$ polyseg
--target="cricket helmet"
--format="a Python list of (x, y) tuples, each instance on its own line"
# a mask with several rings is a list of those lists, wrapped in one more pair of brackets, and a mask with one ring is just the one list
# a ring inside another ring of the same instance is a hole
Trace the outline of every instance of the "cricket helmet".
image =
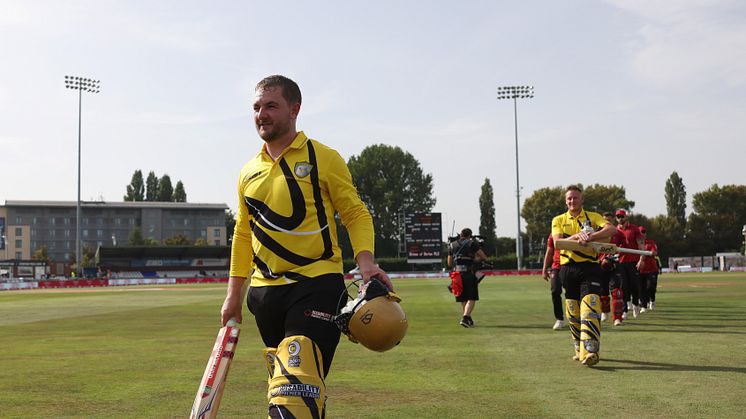
[[(351, 341), (358, 343), (371, 350), (381, 352), (387, 351), (400, 343), (406, 333), (408, 325), (407, 317), (399, 303), (401, 299), (376, 278), (359, 287), (358, 297), (349, 301), (347, 305), (334, 317), (334, 321), (342, 332), (346, 334)], [(344, 295), (348, 295), (346, 290)]]

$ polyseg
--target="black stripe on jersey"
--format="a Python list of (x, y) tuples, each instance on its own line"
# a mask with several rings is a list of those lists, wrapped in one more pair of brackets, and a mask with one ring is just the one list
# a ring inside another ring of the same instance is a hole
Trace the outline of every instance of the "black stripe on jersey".
[(275, 231), (278, 231), (273, 225), (283, 229), (291, 231), (300, 225), (306, 217), (306, 210), (304, 197), (296, 179), (287, 163), (283, 158), (279, 163), (287, 184), (292, 205), (293, 210), (292, 214), (288, 217), (283, 216), (273, 211), (262, 201), (249, 197), (245, 196), (244, 199), (250, 214), (265, 228)]
[(309, 160), (312, 165), (312, 169), (310, 174), (314, 197), (315, 204), (319, 225), (320, 227), (327, 226), (327, 228), (322, 231), (322, 238), (324, 242), (324, 252), (320, 259), (327, 259), (333, 256), (332, 242), (330, 232), (330, 228), (328, 228), (328, 223), (321, 193), (318, 171), (318, 167), (313, 141), (308, 141)]
[(265, 247), (278, 256), (293, 264), (300, 266), (308, 265), (318, 260), (299, 255), (290, 251), (274, 240), (260, 227), (253, 221), (250, 222), (252, 232), (255, 238)]
[(255, 256), (253, 260), (256, 266), (262, 274), (264, 278), (271, 279), (278, 279), (281, 275), (273, 273), (266, 263), (257, 257)]

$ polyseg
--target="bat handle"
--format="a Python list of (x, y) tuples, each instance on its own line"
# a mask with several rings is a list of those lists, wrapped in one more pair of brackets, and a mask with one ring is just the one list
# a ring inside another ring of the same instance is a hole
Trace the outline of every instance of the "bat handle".
[(236, 327), (238, 324), (235, 318), (231, 318), (226, 322), (226, 326), (229, 327)]

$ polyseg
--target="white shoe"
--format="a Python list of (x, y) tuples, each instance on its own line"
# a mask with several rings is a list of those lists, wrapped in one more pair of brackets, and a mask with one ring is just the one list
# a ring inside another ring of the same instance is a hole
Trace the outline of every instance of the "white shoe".
[(636, 318), (639, 316), (640, 312), (640, 306), (636, 305), (634, 305), (632, 306), (633, 310), (633, 317)]
[(600, 321), (601, 320), (603, 322), (607, 321), (609, 318), (608, 314), (604, 312), (601, 315)]
[(623, 312), (622, 315), (622, 320), (627, 320), (627, 312)]
[(651, 311), (655, 310), (655, 302), (653, 301), (652, 300), (649, 304), (648, 310), (649, 309)]
[(622, 320), (618, 319), (617, 319), (615, 320), (614, 321), (614, 326), (621, 326), (623, 325)]
[(562, 330), (564, 327), (564, 321), (562, 320), (556, 320), (556, 321), (553, 326), (553, 330)]

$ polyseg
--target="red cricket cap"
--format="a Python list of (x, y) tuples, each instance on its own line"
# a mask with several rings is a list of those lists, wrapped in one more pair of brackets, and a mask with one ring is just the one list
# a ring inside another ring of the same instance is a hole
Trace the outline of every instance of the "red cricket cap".
[(618, 209), (615, 213), (616, 216), (625, 216), (627, 215), (625, 210), (621, 209)]

